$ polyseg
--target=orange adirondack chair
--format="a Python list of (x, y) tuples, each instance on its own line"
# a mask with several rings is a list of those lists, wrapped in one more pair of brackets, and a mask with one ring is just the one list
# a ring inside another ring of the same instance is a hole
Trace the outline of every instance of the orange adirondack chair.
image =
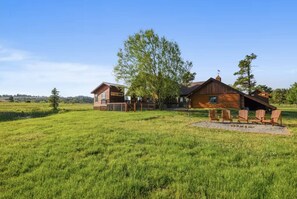
[(226, 120), (232, 122), (233, 121), (230, 110), (226, 109), (223, 109), (222, 112), (222, 122), (224, 122)]
[(265, 115), (265, 110), (259, 109), (260, 110), (256, 110), (256, 114), (254, 119), (250, 120), (250, 122), (255, 123), (262, 123), (263, 119), (264, 121)]
[[(275, 124), (279, 124), (282, 125), (282, 121), (281, 112), (283, 111), (279, 110), (273, 110), (271, 115), (271, 119), (265, 120), (265, 119), (261, 122), (265, 124), (270, 124), (274, 126)], [(278, 122), (279, 121), (281, 122)]]
[(248, 115), (248, 110), (239, 110), (238, 120), (239, 124), (241, 121), (244, 121), (248, 123), (249, 122)]
[(215, 121), (219, 121), (218, 115), (217, 114), (217, 110), (211, 109), (213, 110), (209, 110), (209, 118), (210, 122)]

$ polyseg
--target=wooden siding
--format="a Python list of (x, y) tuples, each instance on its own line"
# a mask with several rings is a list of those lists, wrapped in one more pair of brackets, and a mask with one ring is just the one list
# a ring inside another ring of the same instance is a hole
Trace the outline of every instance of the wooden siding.
[[(220, 82), (215, 81), (211, 81), (205, 85), (203, 85), (203, 87), (199, 89), (190, 96), (191, 102), (191, 107), (194, 108), (234, 108), (239, 109), (241, 108), (243, 103), (243, 99), (241, 99), (241, 95), (233, 89), (232, 88), (225, 85)], [(217, 98), (217, 103), (210, 103), (210, 97), (212, 96), (216, 96)]]
[[(109, 97), (110, 89), (107, 85), (103, 85), (101, 88), (96, 91), (96, 93), (94, 93), (94, 107), (98, 107), (103, 105), (103, 104), (101, 104), (102, 97), (101, 94), (105, 92), (106, 98), (106, 99), (108, 102), (110, 98)], [(96, 95), (97, 97), (98, 100), (96, 102)], [(107, 104), (104, 104), (104, 106), (105, 105)]]
[(204, 86), (200, 89), (198, 91), (199, 94), (211, 94), (209, 95), (218, 94), (224, 94), (228, 93), (228, 94), (232, 93), (237, 94), (237, 92), (231, 88), (224, 85), (218, 82), (215, 82), (213, 81)]
[[(191, 96), (191, 107), (194, 108), (234, 108), (239, 109), (240, 107), (240, 95), (238, 94), (210, 94), (212, 95), (206, 94), (199, 94), (197, 93)], [(208, 99), (212, 96), (217, 96), (218, 98), (218, 102), (215, 104), (210, 103)]]

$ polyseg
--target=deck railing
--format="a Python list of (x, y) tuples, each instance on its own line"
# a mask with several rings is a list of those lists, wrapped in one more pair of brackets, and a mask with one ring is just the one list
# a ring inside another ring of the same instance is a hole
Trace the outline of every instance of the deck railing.
[(128, 110), (127, 103), (108, 103), (107, 106), (107, 111), (125, 111), (127, 112)]
[(107, 103), (107, 105), (106, 110), (109, 111), (126, 111), (124, 112), (131, 111), (136, 111), (151, 110), (155, 110), (156, 108), (156, 104), (152, 103), (139, 103), (133, 102), (135, 103), (120, 102), (116, 102), (118, 103)]

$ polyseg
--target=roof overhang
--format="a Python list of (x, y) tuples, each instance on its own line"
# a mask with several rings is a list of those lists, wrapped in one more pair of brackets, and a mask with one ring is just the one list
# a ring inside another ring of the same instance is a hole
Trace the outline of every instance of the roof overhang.
[(109, 86), (103, 82), (104, 83), (102, 83), (94, 89), (91, 93), (92, 94), (94, 94), (101, 86), (105, 85)]
[(273, 110), (274, 110), (278, 108), (265, 102), (255, 97), (244, 94), (246, 95), (243, 96), (252, 100), (265, 106)]
[(123, 85), (111, 83), (106, 82), (102, 82), (101, 84), (94, 89), (91, 93), (92, 94), (94, 94), (101, 86), (105, 85), (109, 87), (113, 86), (119, 88), (125, 88), (125, 86)]

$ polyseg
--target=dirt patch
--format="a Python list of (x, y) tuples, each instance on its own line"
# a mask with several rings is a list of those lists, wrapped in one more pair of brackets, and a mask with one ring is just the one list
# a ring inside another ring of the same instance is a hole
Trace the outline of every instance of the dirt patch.
[(229, 123), (223, 122), (225, 123), (219, 122), (200, 122), (192, 124), (193, 126), (206, 128), (221, 129), (226, 130), (243, 132), (258, 133), (276, 134), (279, 135), (290, 135), (290, 133), (288, 129), (286, 127), (282, 126), (277, 126), (267, 125), (257, 124), (237, 123)]

